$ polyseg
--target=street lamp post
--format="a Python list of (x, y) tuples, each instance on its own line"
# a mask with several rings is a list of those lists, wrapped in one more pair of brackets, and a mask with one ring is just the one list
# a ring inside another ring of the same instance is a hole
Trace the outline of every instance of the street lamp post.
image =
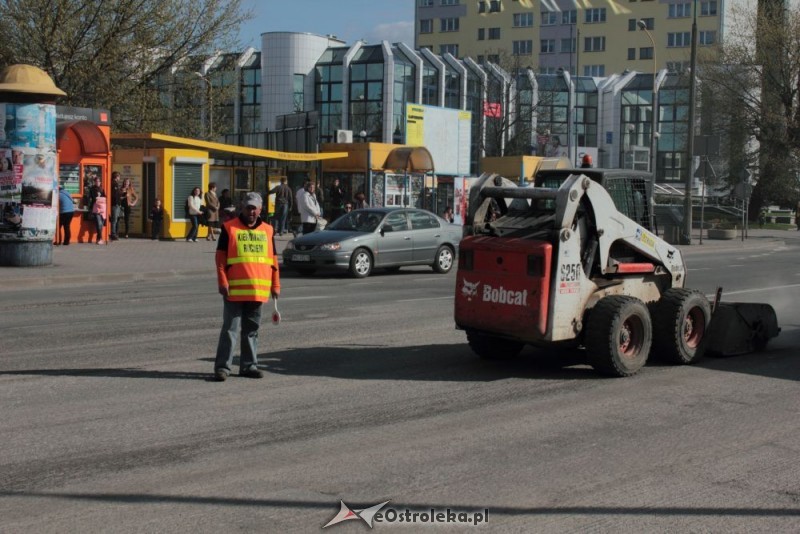
[(651, 42), (653, 53), (653, 74), (652, 97), (652, 115), (651, 138), (651, 159), (650, 168), (655, 183), (657, 164), (657, 126), (658, 114), (657, 99), (658, 95), (657, 76), (657, 70), (656, 47), (654, 39), (652, 35), (648, 29), (645, 21), (640, 19), (637, 24), (640, 29), (645, 32)]
[(202, 80), (207, 84), (208, 95), (207, 99), (208, 109), (209, 124), (208, 131), (208, 138), (211, 139), (213, 135), (213, 95), (212, 86), (211, 82), (206, 75), (196, 71), (192, 73), (198, 77)]

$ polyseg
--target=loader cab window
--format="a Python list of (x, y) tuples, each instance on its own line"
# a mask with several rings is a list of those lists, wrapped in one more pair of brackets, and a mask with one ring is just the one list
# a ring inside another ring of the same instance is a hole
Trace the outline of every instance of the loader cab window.
[(649, 212), (647, 204), (645, 179), (627, 176), (625, 177), (607, 177), (604, 185), (606, 189), (613, 201), (617, 210), (640, 225), (649, 229)]

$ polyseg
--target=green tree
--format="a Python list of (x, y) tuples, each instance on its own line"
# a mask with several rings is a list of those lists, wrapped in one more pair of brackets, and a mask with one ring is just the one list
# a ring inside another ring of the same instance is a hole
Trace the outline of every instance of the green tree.
[(195, 66), (199, 58), (209, 57), (215, 50), (235, 48), (240, 24), (250, 15), (242, 9), (242, 0), (0, 0), (0, 26), (4, 35), (0, 42), (0, 66), (21, 63), (31, 64), (44, 69), (68, 96), (58, 102), (67, 105), (110, 109), (116, 131), (153, 131), (172, 132), (176, 124), (201, 134), (197, 107), (180, 108), (173, 97), (165, 98), (160, 88), (171, 84), (180, 86), (172, 92), (181, 96), (184, 102), (203, 102), (206, 91), (203, 81), (194, 76), (174, 75)]

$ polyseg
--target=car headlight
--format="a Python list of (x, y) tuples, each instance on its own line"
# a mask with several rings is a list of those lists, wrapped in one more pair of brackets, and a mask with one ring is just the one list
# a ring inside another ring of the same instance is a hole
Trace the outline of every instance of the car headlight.
[(320, 245), (319, 248), (320, 250), (335, 251), (340, 249), (341, 248), (341, 244), (337, 242), (333, 242), (335, 243), (328, 243)]
[(285, 249), (288, 250), (292, 250), (295, 248), (294, 245), (294, 240), (291, 240), (286, 244)]

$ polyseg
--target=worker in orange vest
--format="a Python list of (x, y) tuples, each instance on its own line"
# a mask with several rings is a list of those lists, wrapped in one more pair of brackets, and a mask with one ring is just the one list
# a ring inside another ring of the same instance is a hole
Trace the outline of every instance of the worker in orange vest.
[(223, 320), (215, 358), (214, 377), (216, 381), (225, 381), (230, 374), (234, 351), (240, 332), (242, 336), (239, 375), (251, 378), (263, 378), (263, 372), (258, 368), (257, 353), (258, 330), (260, 326), (262, 305), (271, 298), (278, 299), (280, 292), (280, 279), (272, 226), (265, 223), (260, 217), (263, 201), (259, 193), (252, 192), (247, 194), (239, 216), (226, 222), (222, 226), (215, 257), (219, 292), (224, 299)]

